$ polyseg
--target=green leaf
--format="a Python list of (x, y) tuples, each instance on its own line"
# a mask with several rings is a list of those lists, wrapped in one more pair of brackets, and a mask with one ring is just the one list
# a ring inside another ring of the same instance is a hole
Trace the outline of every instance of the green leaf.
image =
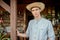
[(10, 40), (10, 38), (4, 38), (1, 40)]

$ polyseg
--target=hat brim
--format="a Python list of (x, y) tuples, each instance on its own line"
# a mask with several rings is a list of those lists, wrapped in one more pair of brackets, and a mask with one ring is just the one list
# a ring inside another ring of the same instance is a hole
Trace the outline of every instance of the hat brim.
[(40, 8), (42, 12), (44, 10), (45, 6), (45, 4), (41, 2), (35, 2), (30, 4), (29, 4), (26, 6), (27, 10), (31, 11), (31, 8), (36, 6)]

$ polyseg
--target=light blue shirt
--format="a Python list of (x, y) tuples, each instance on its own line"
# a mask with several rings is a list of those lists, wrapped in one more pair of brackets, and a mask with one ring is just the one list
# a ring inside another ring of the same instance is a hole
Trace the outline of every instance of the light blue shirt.
[(55, 36), (54, 32), (53, 27), (50, 21), (44, 18), (39, 19), (38, 21), (34, 19), (30, 21), (26, 32), (27, 37), (29, 37), (29, 40), (48, 40), (48, 38), (51, 40), (55, 40)]

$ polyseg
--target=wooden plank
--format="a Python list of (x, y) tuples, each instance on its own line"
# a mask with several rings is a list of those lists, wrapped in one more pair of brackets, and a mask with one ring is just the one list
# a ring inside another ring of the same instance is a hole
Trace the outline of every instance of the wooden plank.
[(16, 35), (16, 22), (17, 18), (16, 20), (17, 14), (17, 1), (15, 0), (10, 0), (11, 11), (10, 20), (11, 32), (11, 40), (17, 40)]
[(2, 0), (0, 0), (0, 6), (4, 8), (4, 9), (10, 13), (10, 8), (8, 4), (7, 4)]
[[(24, 31), (25, 33), (26, 25), (26, 12), (24, 10)], [(25, 40), (26, 40), (25, 36), (24, 39)]]

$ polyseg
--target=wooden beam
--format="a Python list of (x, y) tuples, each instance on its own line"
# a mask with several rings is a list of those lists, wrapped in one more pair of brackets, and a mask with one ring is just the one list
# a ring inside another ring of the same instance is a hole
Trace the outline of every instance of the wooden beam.
[(2, 0), (0, 0), (0, 6), (4, 8), (4, 9), (10, 13), (10, 8), (8, 4), (7, 4)]
[(10, 13), (11, 13), (10, 16), (10, 20), (11, 32), (11, 40), (17, 40), (16, 35), (16, 20), (17, 10), (17, 6), (16, 8), (17, 4), (16, 6), (17, 2), (16, 0), (10, 0), (11, 2), (10, 1), (11, 7), (12, 8), (8, 7), (10, 6), (8, 5), (4, 2), (2, 1), (4, 0), (0, 0), (0, 6), (4, 8), (4, 9)]
[[(24, 29), (24, 33), (25, 32), (26, 26), (26, 13), (24, 9), (24, 27), (23, 25)], [(23, 39), (26, 40), (26, 38)]]
[(10, 0), (11, 11), (10, 20), (11, 32), (11, 40), (17, 40), (16, 35), (16, 22), (17, 18), (16, 20), (17, 14), (17, 1), (15, 0)]

